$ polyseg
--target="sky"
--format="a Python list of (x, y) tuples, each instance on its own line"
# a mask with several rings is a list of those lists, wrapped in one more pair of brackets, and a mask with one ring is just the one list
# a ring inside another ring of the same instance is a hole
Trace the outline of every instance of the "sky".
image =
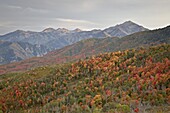
[(155, 29), (164, 27), (170, 24), (170, 0), (0, 0), (0, 36), (7, 33), (18, 29), (23, 30), (38, 31), (42, 31), (43, 29), (51, 27), (56, 29), (59, 28), (66, 28), (72, 30), (78, 28), (85, 30), (98, 29), (102, 29), (122, 23), (126, 21), (130, 20), (138, 24), (150, 29)]

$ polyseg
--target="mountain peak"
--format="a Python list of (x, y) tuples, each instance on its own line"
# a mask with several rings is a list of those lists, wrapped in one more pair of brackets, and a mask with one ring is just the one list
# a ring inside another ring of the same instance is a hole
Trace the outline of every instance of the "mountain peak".
[(70, 32), (68, 29), (64, 28), (58, 28), (57, 31), (59, 32), (66, 33)]
[(42, 31), (44, 32), (51, 32), (56, 30), (53, 28), (47, 28)]
[(116, 26), (129, 26), (134, 25), (141, 26), (137, 24), (136, 23), (129, 20), (127, 21), (126, 21), (123, 23)]
[(144, 28), (144, 27), (133, 22), (129, 20), (130, 21), (125, 21), (124, 23), (120, 24), (117, 25), (106, 29), (104, 31), (112, 36), (122, 37), (127, 35), (142, 31), (146, 31), (149, 29)]
[(126, 23), (135, 23), (130, 20), (123, 22)]
[(81, 32), (82, 30), (78, 28), (77, 28), (74, 30), (73, 31), (77, 32)]
[(21, 33), (26, 31), (23, 30), (19, 30), (19, 29), (13, 32)]

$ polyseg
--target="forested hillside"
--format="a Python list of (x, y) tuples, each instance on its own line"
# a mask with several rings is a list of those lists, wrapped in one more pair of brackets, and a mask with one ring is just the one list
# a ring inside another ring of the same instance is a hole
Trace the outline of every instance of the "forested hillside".
[(124, 113), (133, 112), (137, 113), (141, 112), (152, 113), (156, 112), (167, 113), (170, 111), (169, 105), (170, 103), (170, 75), (170, 45), (164, 44), (162, 45), (155, 46), (147, 49), (145, 48), (132, 49), (123, 51), (111, 52), (98, 55), (85, 60), (80, 60), (75, 63), (44, 67), (40, 67), (23, 73), (13, 73), (0, 76), (0, 112), (41, 112), (78, 113), (84, 112), (91, 113), (104, 113), (108, 112), (110, 113), (115, 112)]

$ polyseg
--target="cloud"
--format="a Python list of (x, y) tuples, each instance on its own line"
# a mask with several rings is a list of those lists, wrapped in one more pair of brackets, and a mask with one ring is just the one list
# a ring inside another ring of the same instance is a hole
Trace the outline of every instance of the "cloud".
[(90, 22), (92, 21), (82, 20), (70, 19), (60, 18), (56, 18), (55, 20), (63, 22), (72, 23), (82, 24), (86, 24), (99, 25), (98, 23)]
[(69, 29), (73, 29), (77, 27), (84, 29), (100, 28), (104, 28), (112, 26), (118, 23), (121, 23), (127, 20), (131, 20), (143, 25), (149, 28), (158, 28), (161, 26), (168, 25), (170, 18), (169, 12), (170, 8), (169, 6), (170, 0), (0, 0), (0, 24), (1, 28), (0, 29), (0, 34), (15, 29), (24, 29), (35, 30), (39, 31), (48, 26), (55, 27), (53, 28), (64, 27)]
[(29, 7), (24, 9), (27, 11), (29, 11), (39, 13), (48, 13), (50, 11), (42, 9), (38, 9), (30, 7)]
[(36, 13), (48, 13), (49, 11), (50, 10), (37, 8), (30, 7), (26, 7), (14, 5), (6, 5), (6, 7), (13, 10), (17, 10), (29, 12)]
[(22, 7), (20, 6), (8, 5), (7, 6), (8, 8), (15, 9), (22, 9)]

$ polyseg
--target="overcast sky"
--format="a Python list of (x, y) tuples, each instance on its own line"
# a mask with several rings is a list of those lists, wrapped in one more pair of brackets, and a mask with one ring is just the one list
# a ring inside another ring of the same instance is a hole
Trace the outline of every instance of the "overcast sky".
[(0, 0), (0, 34), (4, 34), (18, 29), (36, 31), (41, 31), (48, 27), (52, 27), (56, 29), (60, 27), (70, 29), (81, 28), (79, 29), (87, 30), (96, 28), (100, 28), (102, 29), (122, 23), (125, 21), (130, 20), (141, 25), (150, 29), (161, 28), (159, 27), (164, 27), (170, 24), (170, 0)]

